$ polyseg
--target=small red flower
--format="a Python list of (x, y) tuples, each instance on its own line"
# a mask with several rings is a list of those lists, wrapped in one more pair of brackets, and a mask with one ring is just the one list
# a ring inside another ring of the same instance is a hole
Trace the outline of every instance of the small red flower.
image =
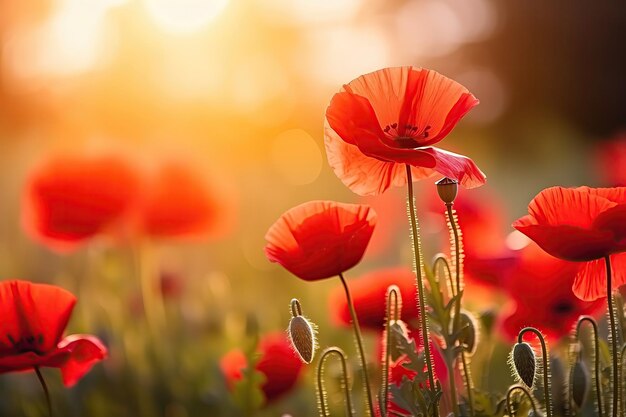
[[(293, 350), (284, 333), (271, 333), (263, 337), (259, 343), (258, 349), (260, 358), (256, 365), (255, 369), (267, 378), (261, 387), (267, 403), (277, 400), (295, 386), (303, 368), (303, 364)], [(235, 383), (243, 379), (243, 371), (247, 366), (247, 361), (243, 351), (236, 349), (224, 355), (220, 361), (220, 368), (226, 380), (228, 386), (232, 389)]]
[(597, 300), (592, 302), (584, 301), (575, 296), (571, 288), (580, 266), (579, 264), (558, 259), (546, 253), (532, 242), (521, 251), (519, 262), (507, 281), (505, 289), (515, 304), (513, 311), (502, 320), (502, 327), (508, 337), (513, 339), (524, 326), (532, 326), (541, 330), (549, 339), (556, 340), (569, 334), (576, 322), (579, 316), (589, 314), (593, 315), (603, 309), (604, 305), (603, 300)]
[(23, 197), (23, 223), (26, 230), (31, 237), (54, 250), (63, 252), (74, 249), (82, 243), (112, 227), (131, 207), (137, 194), (137, 175), (133, 168), (122, 158), (116, 155), (99, 156), (65, 155), (50, 158), (32, 172), (26, 184)]
[(477, 99), (462, 85), (432, 70), (410, 67), (388, 68), (364, 75), (343, 86), (342, 90), (334, 95), (326, 111), (325, 128), (325, 142), (329, 162), (335, 173), (351, 190), (360, 195), (380, 194), (393, 185), (399, 186), (406, 183), (405, 163), (413, 167), (412, 173), (415, 179), (426, 178), (437, 174), (458, 180), (464, 186), (469, 188), (482, 185), (485, 181), (484, 175), (471, 159), (430, 146), (442, 140), (465, 114), (478, 103)]
[[(388, 287), (395, 284), (399, 287), (402, 300), (402, 319), (408, 323), (418, 325), (419, 312), (416, 301), (417, 293), (415, 275), (410, 268), (400, 268), (383, 269), (369, 273), (360, 278), (351, 280), (348, 284), (360, 325), (364, 328), (368, 328), (372, 330), (381, 331), (384, 327), (386, 312), (386, 296)], [(351, 318), (343, 287), (338, 287), (332, 290), (329, 297), (329, 305), (331, 312), (331, 319), (336, 323), (341, 325), (350, 326)]]
[(228, 213), (233, 208), (225, 202), (230, 200), (230, 196), (226, 196), (222, 190), (218, 191), (210, 187), (203, 175), (182, 162), (172, 161), (167, 161), (158, 166), (152, 174), (147, 176), (144, 186), (143, 200), (139, 216), (142, 234), (157, 238), (176, 238), (183, 239), (213, 237), (220, 236), (232, 226), (232, 216)]
[(339, 203), (331, 201), (312, 201), (293, 208), (284, 213), (269, 229), (265, 237), (266, 241), (265, 254), (270, 261), (279, 263), (293, 274), (307, 281), (317, 280), (335, 276), (355, 266), (362, 258), (374, 229), (376, 214), (369, 206)]
[(88, 372), (94, 364), (104, 359), (107, 355), (107, 350), (97, 338), (87, 335), (72, 335), (61, 339), (76, 301), (75, 297), (66, 290), (52, 285), (36, 284), (24, 281), (5, 281), (0, 283), (0, 357), (0, 373), (32, 370), (36, 367), (55, 367), (61, 370), (63, 382), (66, 386), (72, 386)]
[(609, 141), (599, 144), (596, 155), (596, 162), (597, 170), (600, 176), (605, 183), (611, 186), (626, 186), (626, 132), (622, 132)]
[(558, 258), (571, 261), (585, 262), (580, 268), (573, 286), (574, 293), (583, 300), (590, 301), (606, 296), (606, 268), (602, 258), (610, 256), (614, 271), (612, 285), (616, 288), (626, 283), (626, 259), (626, 254), (619, 254), (626, 251), (626, 187), (597, 189), (586, 187), (571, 189), (560, 187), (553, 187), (544, 190), (535, 197), (529, 205), (529, 214), (514, 222), (513, 226), (533, 240), (545, 251)]

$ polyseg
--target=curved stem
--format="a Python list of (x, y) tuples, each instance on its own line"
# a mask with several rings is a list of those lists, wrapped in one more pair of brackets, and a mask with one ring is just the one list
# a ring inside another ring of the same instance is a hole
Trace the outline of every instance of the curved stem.
[(547, 417), (552, 417), (551, 393), (550, 392), (549, 363), (549, 359), (547, 346), (543, 336), (540, 331), (533, 327), (525, 327), (519, 332), (518, 337), (518, 343), (523, 343), (523, 335), (528, 332), (531, 332), (535, 334), (539, 340), (541, 344), (542, 353), (543, 375), (543, 381), (544, 397), (546, 405), (546, 411)]
[(43, 376), (38, 366), (35, 366), (34, 369), (45, 394), (47, 405), (49, 417), (53, 416), (50, 394), (47, 385)]
[[(422, 275), (422, 260), (420, 252), (420, 242), (414, 204), (413, 187), (411, 170), (411, 166), (406, 164), (408, 194), (409, 214), (411, 225), (416, 276), (418, 287), (418, 308), (420, 313), (421, 333), (428, 373), (429, 382), (431, 391), (435, 389), (435, 383), (432, 357), (429, 344), (430, 340), (429, 335), (426, 306), (424, 294), (424, 287)], [(434, 411), (436, 417), (439, 415), (438, 404), (435, 404)]]
[[(382, 374), (381, 399), (382, 403), (381, 412), (385, 414), (388, 406), (389, 388), (389, 383), (390, 349), (391, 339), (390, 324), (399, 319), (400, 319), (401, 301), (398, 287), (392, 284), (387, 291), (386, 316), (386, 337), (383, 354), (384, 356), (382, 370)], [(393, 317), (392, 314), (392, 304), (393, 306)]]
[(531, 393), (524, 387), (520, 385), (515, 385), (510, 387), (507, 393), (506, 399), (507, 407), (509, 413), (511, 417), (514, 417), (511, 401), (511, 397), (512, 393), (516, 390), (520, 390), (529, 398), (533, 412), (534, 412), (535, 416), (538, 415), (536, 405), (533, 397)]
[(354, 331), (364, 379), (365, 390), (368, 404), (369, 415), (374, 416), (374, 404), (370, 386), (365, 354), (358, 320), (349, 288), (342, 273), (340, 273), (339, 276), (345, 291), (347, 302), (350, 312)]
[[(598, 327), (596, 322), (591, 316), (581, 316), (577, 323), (575, 334), (576, 341), (579, 341), (580, 329), (584, 322), (588, 322), (592, 327), (593, 331), (594, 349), (594, 375), (599, 416), (602, 417), (604, 416), (603, 410), (600, 371), (600, 359), (599, 348)], [(570, 387), (571, 392), (572, 387)]]
[(323, 366), (328, 356), (332, 354), (336, 354), (340, 360), (342, 368), (342, 384), (344, 391), (344, 397), (348, 416), (353, 417), (354, 413), (349, 387), (349, 381), (345, 354), (339, 347), (329, 347), (321, 354), (317, 369), (316, 375), (318, 395), (318, 402), (320, 409), (321, 416), (326, 417), (330, 415), (326, 401), (326, 393), (323, 381)]
[(609, 256), (605, 256), (605, 260), (607, 275), (607, 300), (609, 313), (611, 333), (611, 346), (612, 366), (613, 384), (612, 415), (613, 417), (617, 417), (619, 409), (619, 369), (618, 371), (619, 353), (617, 343), (616, 315), (614, 307), (612, 291), (612, 282), (611, 265)]
[(438, 254), (434, 257), (433, 264), (433, 270), (436, 277), (437, 268), (439, 264), (442, 264), (444, 268), (447, 273), (448, 283), (448, 287), (451, 298), (456, 295), (453, 275), (452, 275), (450, 266), (447, 257), (443, 254)]

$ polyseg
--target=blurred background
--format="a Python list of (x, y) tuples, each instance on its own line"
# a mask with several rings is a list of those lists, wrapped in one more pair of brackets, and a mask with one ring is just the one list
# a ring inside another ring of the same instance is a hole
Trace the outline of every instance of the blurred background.
[[(501, 212), (493, 225), (506, 239), (511, 221), (526, 212), (527, 203), (540, 189), (553, 185), (610, 185), (619, 183), (606, 168), (626, 165), (626, 151), (619, 151), (620, 132), (626, 128), (626, 54), (623, 38), (626, 9), (620, 2), (611, 2), (452, 0), (29, 0), (0, 1), (0, 279), (19, 278), (62, 285), (80, 296), (69, 330), (98, 334), (110, 348), (110, 357), (72, 390), (63, 390), (55, 371), (47, 372), (61, 416), (189, 416), (246, 415), (240, 399), (233, 399), (218, 360), (233, 348), (247, 349), (253, 334), (285, 330), (289, 317), (289, 299), (299, 296), (306, 314), (320, 325), (320, 344), (350, 343), (351, 334), (329, 322), (327, 297), (335, 282), (304, 283), (266, 260), (263, 251), (265, 230), (289, 207), (315, 198), (370, 203), (380, 209), (381, 223), (374, 247), (350, 277), (384, 266), (411, 265), (402, 189), (374, 199), (360, 199), (340, 183), (326, 163), (322, 130), (325, 107), (341, 85), (365, 73), (389, 66), (412, 65), (434, 69), (466, 86), (482, 101), (439, 146), (470, 156), (488, 176), (488, 192), (498, 197)], [(25, 233), (22, 201), (30, 172), (52, 154), (121, 153), (144, 164), (174, 157), (195, 169), (212, 186), (212, 199), (227, 203), (221, 232), (205, 239), (150, 238), (150, 267), (163, 283), (166, 322), (162, 340), (149, 335), (142, 323), (141, 298), (132, 244), (96, 239), (70, 252), (58, 252)], [(44, 403), (33, 375), (1, 375), (0, 415), (40, 415)], [(315, 401), (309, 368), (299, 385), (287, 396), (258, 411), (261, 415), (313, 415)], [(429, 236), (442, 230), (435, 217), (422, 217), (427, 250)], [(439, 249), (439, 243), (430, 243), (430, 256)], [(161, 345), (169, 354), (151, 354)], [(622, 152), (624, 159), (606, 160)]]

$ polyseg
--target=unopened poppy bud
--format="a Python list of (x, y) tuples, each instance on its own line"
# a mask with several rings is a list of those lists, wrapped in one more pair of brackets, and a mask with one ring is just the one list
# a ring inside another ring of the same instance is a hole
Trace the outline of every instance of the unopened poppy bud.
[(571, 382), (572, 386), (572, 399), (578, 408), (581, 408), (585, 400), (588, 391), (589, 385), (589, 378), (590, 378), (588, 370), (585, 364), (580, 357), (579, 357), (573, 366), (572, 373), (572, 378)]
[(300, 304), (297, 299), (292, 299), (291, 306), (292, 317), (289, 324), (288, 330), (289, 338), (294, 349), (298, 354), (303, 362), (308, 364), (312, 362), (317, 345), (315, 334), (315, 325), (310, 322), (307, 318), (303, 316)]
[(461, 326), (462, 330), (459, 337), (459, 341), (469, 355), (473, 355), (475, 351), (477, 346), (478, 334), (478, 328), (475, 317), (471, 313), (467, 312), (461, 312)]
[(443, 202), (447, 204), (453, 203), (457, 195), (458, 189), (458, 182), (455, 180), (446, 177), (436, 182), (437, 188), (438, 193)]
[(512, 361), (514, 373), (516, 378), (524, 383), (527, 387), (532, 388), (534, 382), (536, 367), (536, 356), (531, 346), (525, 342), (515, 344), (512, 353)]

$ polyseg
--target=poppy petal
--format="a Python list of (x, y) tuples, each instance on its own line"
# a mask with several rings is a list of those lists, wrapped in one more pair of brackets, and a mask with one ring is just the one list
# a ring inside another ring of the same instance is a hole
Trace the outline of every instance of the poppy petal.
[(14, 354), (26, 350), (30, 350), (43, 354), (55, 349), (62, 336), (77, 299), (69, 292), (61, 288), (45, 284), (35, 284), (25, 281), (5, 281), (0, 284), (0, 335), (0, 356)]
[(530, 215), (535, 219), (535, 224), (558, 225), (565, 225), (583, 228), (588, 228), (592, 226), (595, 217), (602, 212), (616, 205), (612, 202), (598, 193), (589, 192), (589, 188), (585, 187), (575, 189), (560, 187), (551, 187), (542, 191), (530, 202), (528, 210)]
[[(328, 125), (325, 130), (326, 134), (325, 145), (329, 164), (339, 179), (351, 190), (360, 196), (377, 195), (382, 193), (392, 186), (402, 186), (406, 184), (406, 169), (404, 164), (384, 161), (364, 155), (357, 147), (342, 141)], [(414, 179), (426, 178), (436, 175), (435, 171), (429, 168), (435, 167), (435, 159), (426, 152), (420, 152), (420, 157), (423, 158), (421, 166), (412, 166), (412, 174)]]
[(70, 387), (74, 385), (98, 362), (106, 358), (108, 354), (107, 348), (103, 345), (101, 341), (95, 337), (87, 335), (72, 335), (67, 337), (60, 343), (58, 347), (60, 351), (67, 355), (66, 359), (59, 367), (61, 371), (64, 385)]
[(265, 252), (269, 260), (280, 264), (295, 275), (305, 280), (317, 280), (337, 275), (356, 265), (361, 259), (368, 244), (374, 229), (376, 214), (369, 206), (339, 203), (331, 201), (312, 201), (293, 208), (284, 213), (270, 228), (265, 237), (267, 241)]
[(480, 102), (461, 84), (432, 70), (414, 68), (409, 75), (403, 104), (400, 114), (400, 125), (408, 124), (416, 126), (421, 130), (428, 127), (429, 138), (421, 141), (420, 146), (428, 146), (438, 142), (446, 136), (466, 113)]
[(600, 258), (613, 251), (614, 247), (613, 232), (605, 230), (592, 229), (594, 220), (600, 214), (617, 204), (601, 196), (591, 193), (586, 189), (571, 189), (560, 187), (551, 187), (540, 192), (529, 204), (529, 215), (522, 217), (513, 223), (513, 227), (525, 234), (534, 241), (543, 249), (552, 255), (562, 259), (573, 261), (587, 261)]
[(470, 158), (434, 147), (421, 148), (421, 150), (430, 154), (436, 159), (436, 165), (433, 169), (438, 173), (446, 177), (457, 180), (464, 188), (474, 188), (484, 185), (486, 181), (486, 176)]
[[(572, 289), (576, 296), (582, 300), (591, 301), (606, 297), (607, 285), (607, 275), (605, 259), (597, 259), (585, 263), (581, 266), (576, 276)], [(626, 254), (618, 254), (610, 256), (612, 276), (612, 289), (616, 289), (622, 285), (626, 284)]]

